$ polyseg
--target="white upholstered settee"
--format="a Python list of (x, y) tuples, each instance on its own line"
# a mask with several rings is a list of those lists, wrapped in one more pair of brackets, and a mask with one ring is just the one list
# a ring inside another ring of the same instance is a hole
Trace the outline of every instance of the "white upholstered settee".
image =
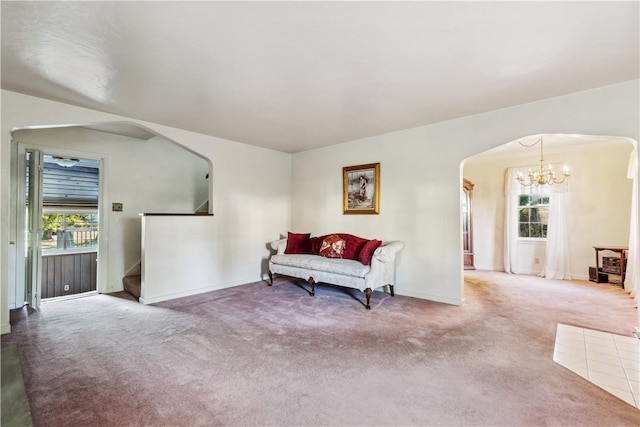
[[(352, 251), (345, 251), (345, 257), (329, 257), (317, 254), (315, 250), (290, 250), (292, 245), (288, 243), (288, 239), (282, 239), (271, 242), (271, 247), (277, 252), (270, 257), (269, 264), (269, 286), (273, 285), (273, 274), (279, 274), (302, 279), (307, 281), (311, 287), (310, 295), (315, 295), (315, 283), (319, 282), (358, 289), (364, 293), (366, 298), (366, 309), (370, 309), (370, 302), (372, 291), (383, 286), (389, 286), (389, 293), (394, 296), (396, 254), (404, 247), (404, 243), (397, 241), (390, 242), (383, 245), (381, 241), (369, 241), (347, 234), (338, 234), (346, 239), (346, 248), (351, 247)], [(292, 237), (292, 233), (288, 233), (289, 241)], [(323, 236), (314, 239), (322, 239), (328, 236)]]

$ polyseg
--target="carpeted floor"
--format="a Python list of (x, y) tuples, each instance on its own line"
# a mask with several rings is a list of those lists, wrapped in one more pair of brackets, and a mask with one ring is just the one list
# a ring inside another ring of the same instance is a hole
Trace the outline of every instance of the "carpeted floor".
[(1, 363), (1, 388), (2, 392), (0, 408), (0, 424), (4, 427), (27, 427), (32, 425), (30, 409), (22, 375), (22, 372), (16, 345), (7, 345), (2, 347), (0, 354)]
[(150, 306), (139, 305), (123, 293), (44, 304), (39, 312), (24, 308), (12, 311), (13, 334), (1, 337), (3, 346), (17, 345), (35, 426), (279, 426), (462, 425), (485, 426), (639, 426), (639, 411), (552, 361), (556, 326), (561, 323), (630, 336), (638, 316), (632, 300), (620, 287), (586, 282), (551, 281), (529, 276), (511, 276), (499, 272), (466, 272), (466, 306), (460, 307), (374, 292), (371, 311), (364, 310), (362, 293), (320, 284), (312, 298), (298, 282), (279, 277), (271, 288), (260, 282)]

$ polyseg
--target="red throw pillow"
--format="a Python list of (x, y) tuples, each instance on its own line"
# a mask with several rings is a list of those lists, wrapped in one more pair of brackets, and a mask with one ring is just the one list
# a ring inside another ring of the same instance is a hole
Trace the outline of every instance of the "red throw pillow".
[(310, 233), (294, 233), (288, 232), (287, 245), (285, 250), (285, 254), (308, 254), (310, 250)]
[(320, 249), (325, 238), (329, 237), (329, 235), (325, 235), (323, 236), (315, 237), (311, 237), (310, 240), (310, 254), (316, 255), (320, 255)]
[(340, 233), (339, 232), (339, 236), (345, 241), (345, 247), (344, 251), (343, 258), (346, 259), (358, 260), (358, 255), (368, 240), (350, 234)]
[(362, 248), (358, 256), (358, 260), (364, 265), (370, 265), (372, 256), (375, 250), (382, 245), (381, 241), (374, 239), (367, 242)]
[(322, 256), (330, 258), (342, 258), (344, 253), (345, 245), (345, 241), (339, 236), (334, 234), (324, 239), (321, 247), (319, 253)]

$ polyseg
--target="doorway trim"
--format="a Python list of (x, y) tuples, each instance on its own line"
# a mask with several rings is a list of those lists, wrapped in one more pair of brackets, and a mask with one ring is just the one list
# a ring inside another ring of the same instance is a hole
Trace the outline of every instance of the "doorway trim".
[[(15, 294), (16, 307), (9, 307), (17, 309), (22, 300), (26, 300), (27, 286), (25, 272), (26, 266), (21, 254), (25, 254), (24, 230), (26, 218), (25, 211), (21, 207), (25, 206), (26, 200), (26, 150), (37, 150), (45, 154), (56, 156), (90, 159), (99, 162), (99, 181), (98, 198), (99, 230), (108, 230), (108, 205), (106, 186), (106, 170), (108, 166), (108, 155), (104, 153), (86, 152), (72, 149), (21, 142), (12, 138), (12, 142), (15, 146), (14, 148), (16, 167), (16, 187), (15, 208), (13, 215), (16, 221), (12, 221), (16, 238), (16, 255), (14, 261), (15, 273), (13, 283)], [(103, 293), (107, 290), (108, 249), (108, 242), (107, 233), (101, 233), (98, 243), (96, 287), (97, 293)], [(14, 129), (13, 132), (23, 129)]]

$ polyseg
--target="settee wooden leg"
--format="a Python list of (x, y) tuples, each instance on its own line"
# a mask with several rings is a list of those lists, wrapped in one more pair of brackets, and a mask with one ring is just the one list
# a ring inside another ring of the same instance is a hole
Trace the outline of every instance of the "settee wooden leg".
[(366, 303), (366, 309), (369, 310), (370, 310), (370, 300), (372, 292), (372, 290), (371, 288), (367, 288), (365, 289)]
[(268, 283), (268, 286), (272, 286), (273, 282), (273, 274), (270, 270), (268, 273), (270, 281), (270, 283)]
[(394, 286), (393, 284), (389, 284), (390, 295), (393, 297), (395, 296), (394, 291)]
[(313, 296), (315, 295), (315, 281), (312, 276), (308, 280), (309, 283), (311, 287), (311, 291), (310, 295)]

